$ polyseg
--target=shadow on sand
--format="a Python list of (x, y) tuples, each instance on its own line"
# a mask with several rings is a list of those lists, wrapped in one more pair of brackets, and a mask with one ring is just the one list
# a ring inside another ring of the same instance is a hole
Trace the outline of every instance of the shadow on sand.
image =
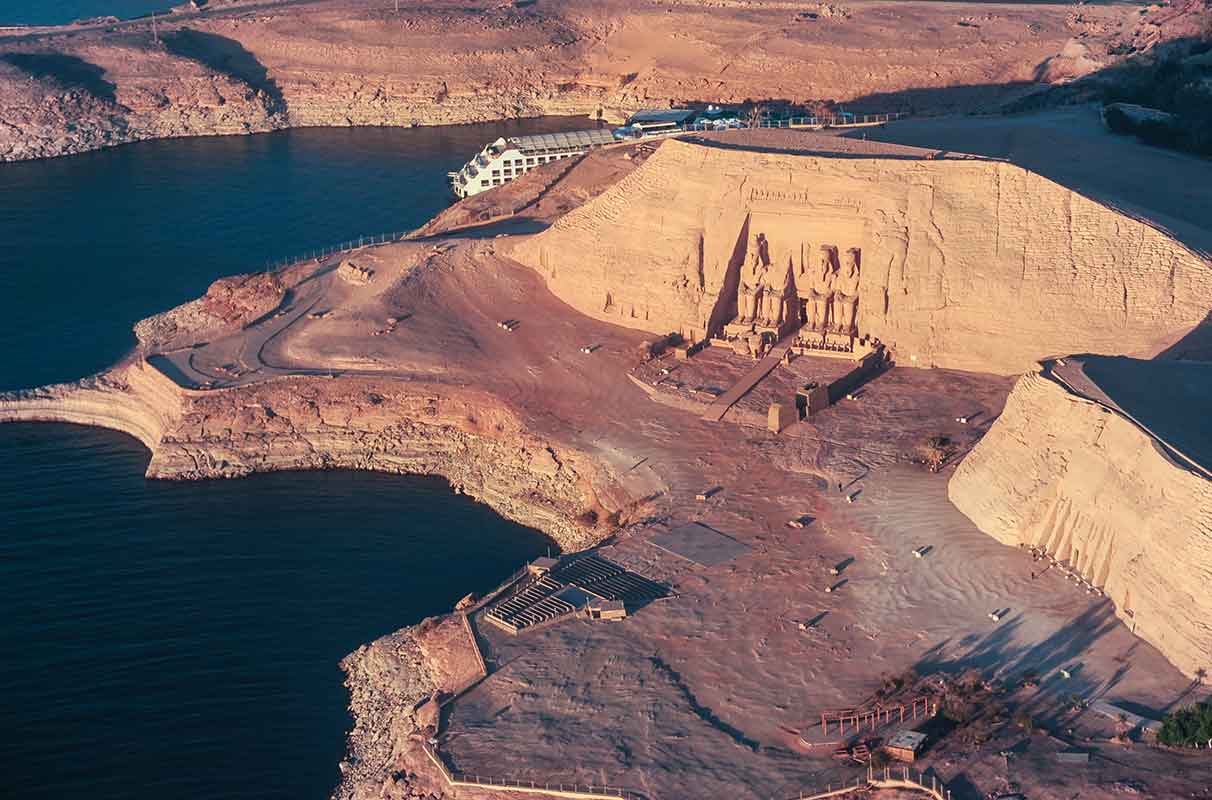
[[(913, 667), (918, 674), (926, 675), (934, 673), (957, 674), (976, 669), (987, 678), (1013, 681), (1033, 672), (1037, 677), (1041, 690), (1027, 707), (1039, 722), (1046, 726), (1056, 725), (1068, 711), (1062, 700), (1076, 694), (1089, 701), (1099, 699), (1116, 687), (1131, 668), (1125, 661), (1110, 678), (1100, 679), (1081, 667), (1081, 659), (1094, 644), (1120, 625), (1110, 600), (1092, 606), (1065, 626), (1044, 639), (1034, 643), (1019, 643), (1023, 619), (1016, 613), (987, 634), (964, 637), (957, 642), (943, 640), (927, 651)], [(1067, 670), (1069, 677), (1063, 677), (1061, 669)]]
[(66, 87), (85, 90), (98, 99), (112, 103), (116, 103), (116, 85), (104, 79), (105, 69), (75, 56), (58, 53), (7, 53), (0, 56), (1, 60), (14, 66), (36, 79), (51, 79)]
[(258, 90), (268, 97), (267, 111), (271, 113), (286, 113), (289, 109), (280, 87), (269, 75), (266, 67), (238, 41), (211, 33), (184, 28), (165, 35), (162, 39), (167, 50), (174, 55), (194, 61)]

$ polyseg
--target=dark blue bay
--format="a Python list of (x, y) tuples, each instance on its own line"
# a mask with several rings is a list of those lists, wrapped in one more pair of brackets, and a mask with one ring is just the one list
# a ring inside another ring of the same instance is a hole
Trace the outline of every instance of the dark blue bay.
[[(0, 796), (18, 798), (324, 799), (334, 786), (349, 720), (337, 661), (361, 643), (450, 607), (465, 591), (487, 588), (548, 545), (537, 532), (506, 522), (437, 479), (339, 471), (264, 475), (230, 481), (183, 483), (144, 480), (147, 450), (123, 434), (65, 425), (0, 424)], [(134, 344), (129, 328), (136, 319), (196, 296), (216, 277), (258, 268), (265, 260), (363, 234), (418, 226), (447, 203), (444, 175), (485, 142), (503, 133), (575, 128), (569, 119), (438, 129), (305, 130), (245, 138), (213, 138), (145, 143), (68, 158), (0, 167), (0, 389), (68, 380), (102, 369)]]
[(185, 0), (0, 0), (0, 25), (41, 25), (64, 24), (77, 20), (105, 16), (114, 16), (123, 20), (155, 12), (166, 13), (172, 6), (182, 5)]

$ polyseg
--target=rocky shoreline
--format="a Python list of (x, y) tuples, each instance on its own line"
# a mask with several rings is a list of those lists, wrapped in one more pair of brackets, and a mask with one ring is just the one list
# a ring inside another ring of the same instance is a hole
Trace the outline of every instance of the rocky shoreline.
[[(531, 434), (493, 398), (473, 390), (356, 378), (289, 377), (242, 387), (202, 392), (181, 388), (139, 356), (101, 374), (73, 383), (0, 394), (0, 423), (28, 421), (62, 422), (108, 428), (134, 436), (152, 451), (147, 477), (180, 480), (226, 478), (273, 470), (351, 468), (406, 474), (438, 475), (449, 481), (454, 491), (474, 497), (510, 520), (541, 530), (564, 551), (582, 550), (602, 540), (635, 503), (608, 466), (575, 449)], [(441, 779), (427, 772), (415, 725), (415, 707), (441, 687), (442, 657), (426, 654), (419, 637), (439, 621), (432, 618), (366, 644), (342, 660), (354, 720), (335, 798), (371, 797), (386, 778), (400, 792), (416, 792), (415, 797), (441, 796)], [(399, 773), (393, 768), (402, 747), (418, 749), (404, 760), (423, 771)]]
[[(1037, 65), (1066, 80), (1110, 63), (1122, 11), (1088, 7), (1077, 18), (1061, 6), (938, 7), (932, 4), (859, 4), (843, 9), (822, 3), (824, 11), (795, 13), (785, 4), (754, 3), (719, 26), (720, 7), (711, 2), (480, 3), (404, 2), (398, 12), (343, 0), (314, 0), (304, 3), (211, 3), (202, 11), (183, 9), (151, 21), (6, 30), (0, 39), (0, 162), (51, 157), (155, 138), (259, 133), (291, 127), (445, 125), (552, 115), (586, 115), (617, 121), (636, 109), (704, 101), (738, 103), (765, 97), (805, 104), (823, 100), (847, 103), (864, 112), (932, 112), (993, 108), (1038, 89)], [(995, 49), (972, 37), (975, 30), (1000, 41)]]
[(348, 468), (408, 474), (440, 475), (456, 490), (488, 504), (504, 517), (545, 532), (563, 549), (580, 549), (600, 539), (606, 518), (624, 512), (631, 498), (614, 482), (610, 469), (576, 450), (533, 435), (489, 396), (474, 390), (360, 378), (288, 377), (236, 388), (209, 391), (183, 390), (143, 359), (134, 359), (102, 374), (73, 383), (0, 394), (0, 422), (53, 421), (109, 428), (133, 435), (152, 451), (146, 476), (165, 479), (231, 478), (265, 471)]

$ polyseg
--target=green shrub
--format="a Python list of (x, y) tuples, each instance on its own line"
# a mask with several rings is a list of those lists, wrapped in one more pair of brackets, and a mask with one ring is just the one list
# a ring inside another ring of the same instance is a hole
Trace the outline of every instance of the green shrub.
[(1205, 745), (1212, 740), (1212, 702), (1202, 701), (1194, 705), (1181, 708), (1165, 716), (1162, 721), (1162, 726), (1159, 736), (1159, 741), (1164, 744), (1174, 746), (1182, 746)]

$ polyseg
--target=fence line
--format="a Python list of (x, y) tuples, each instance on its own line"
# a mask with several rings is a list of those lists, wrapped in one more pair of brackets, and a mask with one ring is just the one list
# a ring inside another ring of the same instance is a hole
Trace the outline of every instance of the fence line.
[[(424, 742), (421, 747), (429, 759), (433, 762), (448, 785), (478, 788), (590, 800), (647, 800), (644, 795), (621, 788), (604, 785), (587, 785), (511, 780), (452, 772), (430, 742)], [(823, 800), (872, 789), (906, 789), (923, 792), (933, 800), (952, 800), (951, 791), (932, 773), (928, 784), (924, 772), (919, 771), (916, 778), (908, 766), (895, 770), (886, 766), (882, 771), (882, 777), (873, 767), (868, 766), (867, 777), (856, 778), (852, 784), (843, 784), (836, 788), (828, 786), (825, 791), (807, 795), (800, 792), (794, 800)]]
[(883, 768), (881, 778), (874, 768), (869, 766), (866, 778), (855, 779), (853, 785), (846, 784), (834, 789), (830, 784), (825, 791), (810, 795), (805, 795), (801, 792), (794, 800), (824, 800), (870, 789), (907, 789), (925, 792), (933, 800), (952, 800), (951, 791), (932, 774), (930, 784), (925, 783), (926, 774), (920, 771), (915, 779), (911, 771), (907, 766), (895, 771), (891, 768)]
[(824, 127), (845, 127), (883, 124), (906, 117), (907, 113), (898, 112), (894, 113), (859, 115), (846, 114), (827, 116), (807, 116), (760, 120), (753, 124), (746, 127), (767, 128)]
[(448, 785), (458, 787), (482, 788), (503, 791), (571, 798), (579, 800), (646, 800), (642, 795), (617, 787), (602, 785), (587, 785), (502, 779), (483, 776), (452, 772), (446, 765), (436, 749), (427, 742), (421, 745), (425, 753), (435, 765)]
[(266, 265), (267, 272), (310, 260), (320, 260), (341, 253), (350, 252), (368, 246), (379, 245), (402, 240), (410, 231), (394, 231), (392, 232), (359, 237), (334, 245), (307, 251), (288, 258), (268, 261)]

